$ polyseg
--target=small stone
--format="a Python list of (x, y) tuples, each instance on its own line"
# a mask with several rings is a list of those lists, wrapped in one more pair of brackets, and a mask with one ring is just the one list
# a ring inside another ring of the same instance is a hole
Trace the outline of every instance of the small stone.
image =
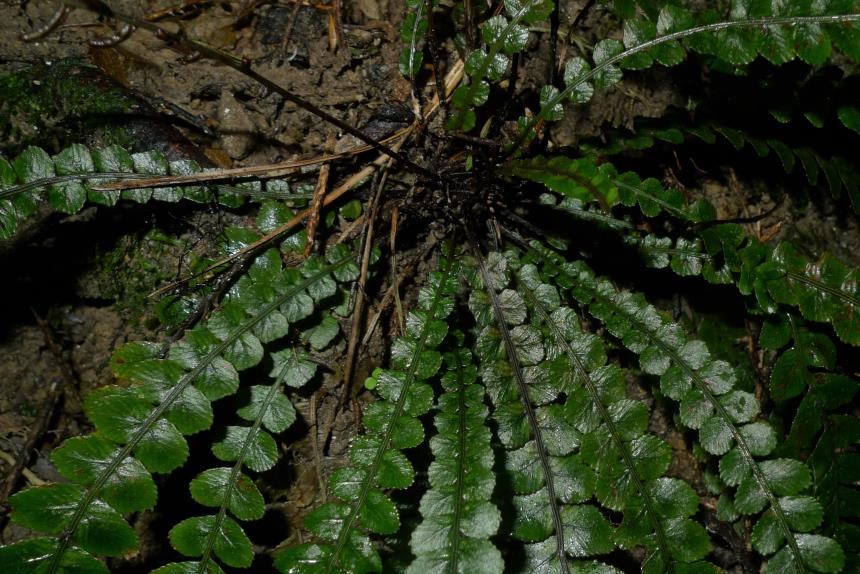
[(234, 160), (242, 159), (248, 155), (254, 147), (256, 127), (242, 104), (229, 92), (222, 92), (218, 110), (220, 124), (219, 131), (222, 135), (221, 141), (224, 151)]

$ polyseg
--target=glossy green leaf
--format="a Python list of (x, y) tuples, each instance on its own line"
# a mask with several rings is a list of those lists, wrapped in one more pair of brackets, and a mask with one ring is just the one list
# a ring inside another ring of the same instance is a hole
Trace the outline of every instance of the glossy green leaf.
[[(0, 571), (24, 574), (41, 574), (48, 571), (51, 559), (58, 545), (58, 540), (51, 538), (37, 537), (16, 542), (12, 544), (0, 547)], [(56, 572), (60, 574), (105, 574), (109, 572), (105, 565), (100, 561), (76, 547), (70, 547), (63, 556)]]
[[(60, 183), (48, 187), (48, 199), (52, 206), (63, 213), (75, 213), (80, 210), (86, 201), (89, 188), (88, 183), (73, 180), (68, 182)], [(65, 175), (86, 173), (94, 171), (94, 162), (89, 150), (81, 144), (73, 144), (52, 158), (56, 175), (60, 176)]]
[[(258, 472), (265, 471), (274, 466), (278, 458), (278, 450), (274, 439), (266, 432), (260, 429), (253, 429), (249, 427), (229, 426), (226, 429), (226, 435), (223, 440), (215, 442), (212, 447), (213, 454), (219, 459), (225, 461), (234, 461), (242, 459), (247, 467)], [(247, 446), (245, 441), (251, 436)]]
[(381, 534), (391, 534), (398, 531), (400, 524), (398, 514), (393, 502), (383, 493), (374, 489), (370, 489), (367, 493), (365, 501), (360, 510), (360, 516), (363, 526), (373, 532)]
[(671, 555), (676, 559), (682, 562), (694, 562), (705, 557), (711, 551), (711, 543), (707, 532), (702, 525), (688, 519), (669, 519), (666, 533)]
[(565, 540), (565, 549), (571, 556), (582, 557), (604, 554), (612, 551), (614, 546), (611, 540), (612, 536), (612, 527), (596, 507), (589, 506), (569, 506), (564, 508), (563, 519), (567, 526)]
[(797, 305), (804, 316), (810, 320), (831, 322), (839, 338), (850, 344), (860, 344), (860, 326), (858, 322), (856, 310), (860, 303), (860, 281), (857, 281), (858, 269), (850, 270), (830, 255), (825, 254), (819, 262), (812, 264), (789, 243), (783, 242), (773, 251), (772, 260), (775, 267), (782, 275), (779, 279), (767, 280), (767, 289), (776, 301), (792, 305)]
[(513, 54), (520, 51), (524, 48), (528, 38), (528, 30), (524, 27), (513, 22), (509, 22), (504, 16), (494, 16), (485, 23), (482, 29), (484, 40), (490, 45), (497, 45), (501, 47), (501, 50), (508, 54)]
[(860, 134), (860, 111), (858, 108), (851, 106), (842, 106), (837, 111), (837, 115), (844, 126)]
[[(250, 333), (244, 332), (224, 351), (224, 358), (232, 364), (238, 370), (243, 370), (256, 365), (262, 359), (263, 349), (259, 339)], [(246, 314), (238, 304), (233, 303), (226, 305), (208, 321), (207, 328), (220, 340), (225, 340), (247, 320)]]
[[(64, 484), (53, 484), (45, 486), (35, 487), (19, 492), (10, 498), (13, 509), (13, 518), (17, 523), (30, 529), (51, 534), (58, 534), (67, 527), (84, 495), (83, 489), (74, 485)], [(138, 542), (135, 533), (118, 512), (100, 500), (96, 500), (88, 508), (73, 535), (73, 541), (87, 551), (104, 555), (117, 556), (136, 548)]]
[[(842, 571), (845, 564), (845, 555), (839, 544), (831, 538), (818, 535), (801, 534), (797, 536), (798, 546), (805, 566), (815, 572), (834, 573)], [(769, 560), (762, 572), (766, 574), (781, 574), (795, 571), (798, 565), (787, 548), (783, 548), (773, 558)]]
[[(611, 39), (603, 39), (594, 46), (593, 56), (596, 67), (600, 65), (621, 53), (624, 48), (623, 44), (617, 40)], [(599, 90), (604, 89), (620, 81), (623, 75), (620, 69), (613, 65), (605, 66), (593, 76), (593, 81), (595, 89)]]
[[(239, 385), (239, 376), (235, 367), (225, 359), (217, 357), (207, 363), (200, 374), (194, 379), (193, 384), (211, 401), (235, 393)], [(169, 358), (177, 362), (186, 369), (192, 369), (202, 362), (218, 343), (218, 339), (207, 329), (203, 327), (198, 327), (187, 332), (185, 337), (171, 346), (169, 353)]]
[[(103, 436), (115, 442), (124, 443), (145, 423), (152, 410), (152, 405), (138, 394), (122, 389), (105, 387), (90, 394), (86, 399), (85, 408), (88, 416)], [(164, 419), (157, 419), (141, 438), (134, 450), (135, 455), (150, 472), (169, 472), (182, 464), (188, 456), (188, 446), (178, 429), (170, 422)]]
[[(119, 453), (117, 447), (108, 441), (95, 435), (82, 437), (72, 437), (52, 452), (51, 459), (58, 471), (69, 480), (83, 486), (91, 486), (101, 473), (105, 472), (112, 459)], [(156, 487), (151, 476), (139, 461), (128, 456), (111, 474), (107, 482), (100, 492), (102, 499), (119, 512), (126, 513), (152, 508), (156, 501)]]
[(264, 512), (264, 499), (252, 480), (240, 473), (231, 481), (233, 469), (226, 467), (206, 469), (190, 482), (190, 490), (192, 498), (199, 503), (211, 507), (220, 507), (229, 495), (227, 507), (234, 516), (241, 520), (253, 520), (261, 518)]
[(570, 59), (566, 64), (563, 74), (563, 78), (566, 85), (571, 91), (569, 98), (572, 103), (584, 103), (590, 100), (594, 92), (594, 88), (590, 82), (580, 79), (591, 71), (591, 67), (585, 59), (576, 57)]
[(336, 319), (329, 314), (325, 314), (320, 322), (303, 332), (303, 337), (313, 349), (319, 351), (330, 345), (340, 331), (340, 327)]
[(186, 556), (195, 557), (202, 555), (206, 544), (209, 539), (209, 533), (213, 531), (217, 532), (212, 550), (219, 559), (229, 566), (244, 568), (249, 567), (253, 559), (253, 552), (251, 543), (239, 525), (229, 517), (223, 517), (220, 524), (216, 529), (216, 516), (201, 516), (187, 519), (181, 522), (171, 529), (169, 536), (171, 544), (177, 551)]
[(299, 388), (303, 386), (312, 379), (316, 372), (317, 368), (317, 364), (309, 360), (305, 353), (292, 348), (288, 348), (281, 351), (275, 352), (271, 354), (274, 364), (269, 376), (276, 378), (283, 376), (283, 382), (288, 386), (295, 388)]
[[(259, 417), (264, 427), (274, 433), (282, 432), (291, 426), (296, 418), (296, 412), (289, 400), (284, 394), (277, 390), (273, 390), (271, 386), (255, 385), (250, 388), (250, 396), (249, 403), (238, 410), (237, 414), (244, 419), (252, 422)], [(268, 400), (269, 396), (273, 396), (272, 400)]]

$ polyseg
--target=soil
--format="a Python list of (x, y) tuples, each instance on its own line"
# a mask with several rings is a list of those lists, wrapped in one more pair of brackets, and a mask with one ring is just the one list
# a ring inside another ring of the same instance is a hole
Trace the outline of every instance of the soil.
[[(3, 300), (13, 308), (0, 322), (0, 450), (13, 460), (23, 456), (35, 480), (59, 479), (49, 460), (51, 450), (66, 438), (88, 431), (81, 400), (90, 390), (113, 382), (108, 363), (113, 350), (128, 340), (167, 338), (158, 307), (145, 294), (185, 272), (189, 259), (214, 255), (221, 228), (251, 219), (253, 211), (148, 204), (108, 210), (92, 208), (69, 218), (43, 210), (12, 240), (0, 243)], [(82, 75), (97, 100), (114, 91), (122, 95), (108, 115), (102, 110), (82, 125), (67, 106), (42, 106), (36, 115), (0, 102), (0, 152), (11, 157), (28, 145), (40, 145), (54, 153), (86, 132), (88, 146), (120, 142), (138, 149), (162, 149), (176, 157), (193, 157), (205, 166), (236, 167), (275, 162), (321, 153), (331, 138), (346, 141), (345, 135), (223, 65), (200, 59), (141, 30), (114, 47), (95, 48), (87, 40), (112, 36), (114, 27), (82, 10), (74, 10), (59, 29), (29, 44), (17, 37), (51, 18), (55, 2), (31, 0), (23, 10), (15, 0), (0, 3), (0, 76), (23, 73), (35, 87), (59, 64)], [(412, 108), (411, 86), (398, 69), (404, 0), (358, 0), (344, 4), (342, 37), (331, 33), (327, 11), (286, 2), (207, 2), (204, 10), (179, 22), (186, 34), (252, 61), (267, 78), (351, 124), (381, 137), (390, 126), (391, 109)], [(339, 410), (343, 341), (318, 357), (324, 373), (311, 390), (291, 396), (301, 419), (280, 441), (285, 463), (261, 478), (270, 507), (264, 523), (286, 534), (265, 541), (270, 547), (302, 538), (302, 518), (325, 497), (326, 476), (345, 463), (345, 453), (357, 426), (355, 414), (370, 396), (355, 389), (386, 356), (387, 342), (398, 334), (401, 324), (389, 305), (358, 359), (353, 380), (355, 406)], [(711, 163), (702, 174), (705, 153), (681, 150), (674, 162), (647, 166), (652, 175), (715, 203), (720, 218), (745, 217), (776, 208), (749, 230), (768, 239), (800, 238), (813, 255), (829, 250), (848, 263), (860, 265), (860, 226), (840, 202), (796, 198), (787, 177), (767, 186), (752, 166)], [(618, 88), (571, 112), (550, 129), (549, 150), (568, 149), (602, 136), (607, 128), (634, 128), (641, 118), (657, 118), (688, 105), (687, 70), (628, 74)], [(399, 269), (412, 264), (399, 292), (407, 310), (428, 267), (427, 248), (441, 225), (425, 207), (403, 210), (420, 228), (398, 238)], [(685, 478), (706, 494), (689, 442), (659, 407), (651, 424), (676, 450), (671, 473)], [(519, 75), (517, 89), (542, 85), (549, 63), (544, 33), (530, 47), (533, 65)], [(574, 41), (591, 45), (612, 23), (600, 8), (586, 20), (588, 34)], [(371, 318), (376, 312), (390, 283), (387, 275), (373, 279), (368, 289)], [(151, 14), (168, 3), (147, 0), (112, 3), (139, 15)], [(152, 542), (132, 563), (131, 569), (144, 571), (165, 549)], [(572, 22), (586, 1), (570, 0), (562, 5), (562, 32)], [(32, 534), (3, 521), (0, 542), (7, 543)], [(138, 530), (162, 520), (163, 506), (138, 518)], [(347, 161), (334, 167), (332, 179), (341, 180), (358, 169)], [(407, 175), (391, 177), (404, 191), (413, 182)], [(421, 163), (432, 158), (423, 148), (410, 156)], [(116, 113), (135, 115), (118, 129)], [(27, 476), (16, 474), (13, 488), (25, 486)], [(454, 53), (450, 39), (442, 51)], [(342, 321), (347, 337), (352, 325)], [(0, 461), (4, 474), (11, 463)]]

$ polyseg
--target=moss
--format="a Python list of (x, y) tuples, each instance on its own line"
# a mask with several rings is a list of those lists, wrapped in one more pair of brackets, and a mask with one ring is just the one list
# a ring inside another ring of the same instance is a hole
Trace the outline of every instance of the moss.
[[(97, 253), (92, 265), (93, 272), (80, 287), (83, 295), (87, 297), (113, 300), (118, 308), (133, 321), (144, 320), (149, 316), (156, 315), (163, 321), (164, 311), (154, 306), (154, 301), (148, 296), (152, 291), (175, 277), (177, 266), (185, 250), (185, 244), (181, 239), (173, 237), (159, 229), (152, 229), (141, 237), (130, 235), (122, 237), (113, 248)], [(171, 315), (174, 319), (179, 310), (171, 309)]]
[(80, 139), (80, 133), (102, 132), (99, 136), (105, 144), (128, 144), (132, 139), (127, 129), (111, 123), (109, 118), (117, 114), (127, 113), (139, 103), (120, 86), (106, 77), (96, 68), (76, 60), (63, 60), (50, 65), (41, 64), (0, 77), (0, 139), (6, 152), (13, 155), (28, 145), (58, 148), (63, 147), (67, 141)]

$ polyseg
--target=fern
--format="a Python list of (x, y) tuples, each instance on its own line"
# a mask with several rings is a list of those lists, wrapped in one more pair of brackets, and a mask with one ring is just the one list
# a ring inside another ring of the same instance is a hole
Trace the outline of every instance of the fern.
[[(565, 520), (556, 534), (566, 553), (576, 558), (612, 551), (608, 534), (612, 529), (593, 508), (569, 503), (580, 503), (595, 495), (602, 505), (611, 510), (624, 512), (624, 519), (614, 534), (615, 545), (629, 549), (643, 542), (654, 553), (645, 560), (645, 570), (656, 572), (675, 569), (674, 562), (689, 563), (702, 559), (709, 549), (706, 532), (686, 518), (695, 511), (695, 492), (683, 481), (663, 477), (669, 462), (668, 445), (645, 433), (647, 408), (625, 396), (622, 371), (606, 363), (606, 354), (598, 338), (579, 329), (575, 310), (562, 305), (556, 289), (543, 281), (535, 265), (527, 264), (517, 269), (516, 291), (504, 290), (495, 298), (508, 304), (494, 305), (497, 324), (526, 320), (526, 307), (534, 315), (529, 323), (513, 329), (539, 326), (543, 332), (544, 360), (533, 366), (522, 368), (518, 377), (515, 363), (492, 366), (483, 379), (500, 387), (490, 395), (512, 393), (511, 379), (520, 379), (529, 386), (518, 393), (540, 406), (535, 411), (537, 439), (509, 455), (514, 464), (514, 485), (531, 484), (518, 476), (535, 474), (535, 470), (520, 470), (522, 457), (515, 454), (540, 441), (549, 445), (548, 468), (541, 468), (558, 482), (558, 502), (569, 504), (560, 511)], [(531, 561), (530, 572), (549, 568), (540, 562), (548, 554), (547, 544), (538, 544), (528, 551)], [(535, 355), (523, 344), (512, 349), (506, 345), (506, 356)], [(509, 406), (497, 409), (517, 422), (518, 410)], [(522, 512), (527, 523), (541, 519), (529, 515), (529, 505)], [(568, 397), (563, 405), (551, 404), (562, 392)], [(552, 555), (558, 563), (568, 560), (558, 549)], [(485, 315), (476, 301), (471, 306), (478, 317)], [(533, 339), (511, 332), (507, 340)], [(548, 480), (546, 493), (537, 490), (537, 495), (545, 499), (550, 493)], [(536, 494), (521, 497), (533, 505)], [(568, 452), (579, 444), (578, 454)], [(695, 568), (708, 570), (701, 562)]]
[[(132, 550), (137, 545), (136, 536), (118, 513), (151, 508), (155, 501), (151, 473), (168, 473), (184, 463), (189, 451), (183, 436), (207, 429), (212, 423), (211, 401), (235, 393), (239, 385), (238, 371), (258, 364), (263, 354), (260, 337), (267, 341), (282, 337), (290, 321), (296, 322), (312, 314), (314, 302), (335, 294), (335, 277), (350, 278), (352, 259), (346, 247), (330, 252), (328, 262), (310, 258), (301, 271), (280, 268), (280, 258), (263, 255), (254, 264), (260, 272), (256, 279), (247, 276), (256, 288), (253, 297), (241, 294), (197, 330), (191, 331), (171, 349), (171, 359), (158, 359), (159, 346), (153, 343), (131, 343), (118, 350), (113, 359), (114, 373), (130, 385), (101, 388), (87, 397), (86, 410), (98, 433), (86, 439), (74, 439), (58, 451), (57, 467), (73, 484), (58, 484), (26, 490), (12, 497), (15, 521), (32, 529), (60, 536), (46, 552), (45, 538), (6, 547), (6, 559), (26, 559), (32, 571), (61, 572), (68, 551), (75, 561), (87, 552), (115, 556)], [(215, 456), (225, 461), (238, 460), (258, 471), (271, 467), (278, 457), (272, 438), (252, 428), (232, 427), (224, 442), (212, 446)], [(181, 552), (192, 555), (215, 553), (229, 565), (246, 566), (250, 564), (250, 545), (240, 527), (221, 513), (224, 529), (214, 541), (201, 542), (198, 520), (197, 540), (184, 540), (182, 528), (172, 537)], [(54, 513), (45, 513), (45, 502), (49, 499)], [(253, 418), (268, 416), (268, 407)]]
[(414, 481), (414, 469), (401, 450), (419, 445), (423, 440), (423, 428), (417, 417), (426, 413), (432, 405), (433, 391), (425, 381), (434, 376), (441, 366), (441, 355), (436, 349), (448, 333), (445, 319), (453, 310), (454, 264), (450, 259), (445, 261), (440, 271), (432, 275), (419, 294), (419, 309), (411, 313), (407, 320), (407, 334), (392, 346), (392, 369), (384, 370), (376, 376), (378, 393), (386, 400), (375, 403), (364, 412), (363, 423), (368, 433), (355, 441), (350, 450), (351, 467), (336, 471), (331, 477), (330, 492), (342, 502), (324, 504), (306, 518), (307, 529), (326, 543), (305, 544), (286, 550), (277, 556), (275, 566), (284, 572), (327, 572), (339, 570), (367, 572), (381, 569), (381, 559), (359, 527), (380, 534), (392, 534), (399, 529), (398, 513), (393, 503), (381, 489), (406, 489)]
[[(812, 257), (787, 240), (772, 246), (746, 234), (741, 224), (717, 221), (716, 208), (624, 166), (624, 151), (654, 152), (656, 140), (678, 146), (692, 135), (711, 146), (720, 135), (739, 150), (748, 144), (761, 156), (775, 153), (789, 174), (801, 164), (812, 186), (823, 171), (836, 198), (843, 188), (856, 201), (856, 171), (849, 161), (716, 123), (650, 128), (581, 150), (581, 158), (546, 145), (539, 156), (530, 147), (546, 125), (633, 73), (689, 61), (705, 70), (748, 75), (757, 56), (779, 66), (799, 57), (810, 68), (828, 61), (834, 48), (855, 63), (860, 59), (856, 6), (851, 1), (732, 2), (726, 13), (698, 12), (660, 1), (613, 0), (608, 7), (621, 20), (620, 29), (565, 59), (561, 80), (554, 75), (520, 97), (515, 70), (529, 60), (534, 32), (550, 21), (556, 6), (545, 0), (506, 1), (496, 13), (476, 6), (482, 40), (453, 33), (466, 7), (411, 1), (401, 29), (400, 68), (421, 103), (424, 60), (430, 60), (441, 95), (444, 62), (436, 52), (450, 34), (462, 53), (465, 80), (453, 90), (444, 122), (427, 116), (383, 144), (268, 80), (251, 64), (189, 38), (88, 2), (91, 10), (163, 35), (246, 74), (300, 107), (352, 134), (393, 161), (389, 169), (415, 172), (415, 190), (397, 201), (443, 218), (444, 246), (430, 257), (434, 271), (416, 278), (417, 297), (403, 298), (410, 309), (385, 361), (364, 384), (369, 394), (345, 460), (332, 459), (327, 485), (294, 542), (273, 552), (273, 567), (284, 573), (446, 572), (705, 573), (732, 566), (716, 548), (728, 544), (761, 572), (850, 572), (859, 565), (857, 448), (860, 430), (851, 407), (858, 385), (845, 354), (860, 344), (860, 273), (827, 254)], [(308, 199), (281, 179), (257, 182), (250, 173), (283, 174), (287, 168), (249, 170), (237, 186), (228, 178), (236, 172), (210, 174), (190, 161), (169, 161), (157, 151), (132, 154), (116, 146), (93, 150), (76, 143), (54, 155), (32, 146), (12, 161), (0, 158), (0, 236), (7, 238), (44, 203), (65, 214), (77, 213), (88, 201), (108, 210), (120, 201), (216, 201), (228, 209), (249, 203), (257, 226), (226, 228), (220, 245), (226, 257), (253, 252), (251, 263), (211, 296), (216, 305), (171, 342), (135, 341), (116, 349), (110, 365), (118, 383), (90, 392), (84, 407), (94, 432), (64, 441), (50, 456), (64, 481), (25, 489), (11, 496), (12, 521), (40, 535), (0, 548), (0, 571), (92, 574), (119, 568), (141, 546), (130, 520), (157, 507), (161, 478), (185, 465), (190, 456), (187, 437), (212, 429), (204, 464), (188, 482), (188, 507), (166, 535), (177, 555), (157, 564), (158, 574), (199, 574), (260, 567), (265, 560), (247, 532), (266, 513), (266, 475), (281, 459), (277, 443), (300, 417), (290, 399), (317, 379), (320, 350), (340, 358), (338, 317), (352, 314), (350, 291), (375, 286), (361, 277), (381, 257), (376, 245), (324, 238), (325, 251), (285, 266), (308, 241), (303, 230), (282, 239), (284, 229), (320, 214), (294, 214), (288, 206)], [(673, 282), (678, 276), (738, 295), (751, 328), (749, 343), (763, 348), (760, 378), (739, 377), (724, 344), (706, 345), (642, 294), (647, 287), (614, 275), (615, 250)], [(451, 169), (425, 166), (408, 138), (443, 125)], [(857, 105), (841, 102), (829, 121), (858, 132)], [(509, 114), (494, 98), (503, 88), (537, 107)], [(688, 443), (670, 446), (658, 424), (664, 413)], [(691, 451), (695, 469), (680, 476), (673, 447)], [(378, 223), (382, 178), (366, 221)]]
[(498, 81), (504, 76), (510, 63), (510, 56), (522, 51), (528, 40), (528, 31), (525, 24), (546, 19), (553, 7), (552, 3), (546, 0), (516, 0), (505, 4), (506, 16), (500, 15), (493, 16), (485, 23), (482, 32), (486, 47), (472, 52), (465, 61), (465, 70), (469, 77), (469, 83), (458, 87), (452, 95), (451, 102), (454, 112), (447, 122), (448, 129), (470, 131), (475, 127), (477, 119), (475, 108), (482, 106), (487, 102), (490, 90), (488, 81)]
[(611, 143), (607, 146), (593, 146), (589, 144), (583, 146), (589, 153), (609, 155), (632, 149), (641, 150), (649, 148), (660, 141), (672, 144), (684, 144), (694, 137), (709, 145), (715, 144), (718, 134), (737, 151), (744, 150), (748, 144), (759, 158), (774, 157), (788, 176), (801, 169), (810, 185), (815, 186), (825, 179), (832, 196), (838, 199), (845, 191), (856, 213), (860, 210), (860, 176), (852, 162), (843, 155), (837, 154), (826, 157), (809, 146), (793, 147), (776, 138), (758, 138), (740, 129), (713, 123), (704, 123), (696, 126), (684, 126), (661, 129), (647, 128), (639, 130), (634, 137), (610, 137)]
[[(617, 291), (609, 284), (598, 279), (583, 264), (564, 270), (574, 284), (574, 294), (629, 349), (640, 355), (640, 365), (643, 371), (660, 377), (662, 393), (678, 402), (681, 423), (699, 431), (699, 442), (709, 454), (721, 456), (720, 465), (721, 478), (730, 486), (738, 486), (734, 502), (735, 510), (746, 515), (756, 515), (767, 506), (772, 513), (760, 520), (771, 519), (769, 527), (778, 530), (775, 545), (767, 548), (768, 554), (780, 548), (784, 539), (788, 542), (769, 564), (769, 571), (778, 572), (808, 565), (818, 571), (840, 571), (845, 561), (838, 545), (829, 538), (794, 533), (812, 530), (820, 521), (820, 504), (811, 497), (785, 498), (795, 496), (809, 486), (809, 472), (801, 462), (791, 459), (776, 459), (759, 463), (754, 458), (768, 456), (776, 446), (776, 435), (768, 423), (755, 420), (759, 410), (756, 398), (746, 391), (734, 390), (734, 376), (728, 363), (711, 359), (705, 345), (699, 341), (687, 340), (678, 326), (662, 319), (657, 311), (638, 297)], [(830, 555), (828, 560), (822, 561), (819, 554)]]
[(429, 488), (419, 506), (423, 519), (413, 532), (410, 548), (417, 557), (406, 572), (444, 571), (453, 572), (499, 572), (503, 567), (501, 552), (487, 539), (496, 533), (500, 522), (500, 513), (490, 499), (495, 485), (490, 430), (487, 425), (488, 410), (483, 401), (484, 389), (477, 382), (477, 369), (468, 350), (464, 346), (464, 334), (455, 331), (451, 336), (451, 348), (443, 356), (445, 371), (441, 377), (441, 383), (446, 392), (438, 398), (439, 411), (434, 420), (437, 435), (429, 440), (434, 459), (428, 471)]
[(184, 199), (200, 203), (214, 201), (229, 208), (241, 206), (246, 196), (283, 198), (301, 201), (307, 198), (307, 194), (291, 194), (286, 181), (275, 179), (269, 181), (263, 186), (258, 180), (237, 185), (212, 184), (211, 190), (199, 185), (190, 185), (119, 190), (97, 190), (95, 184), (103, 184), (132, 178), (147, 179), (156, 176), (174, 175), (179, 178), (204, 171), (192, 160), (168, 161), (162, 153), (157, 151), (141, 152), (132, 154), (117, 145), (97, 150), (90, 150), (81, 144), (74, 144), (52, 157), (43, 149), (31, 146), (10, 162), (0, 156), (0, 238), (5, 239), (13, 236), (20, 222), (32, 215), (43, 200), (42, 193), (45, 189), (49, 205), (61, 213), (72, 214), (81, 210), (86, 202), (113, 207), (121, 198), (142, 204), (152, 200), (170, 202), (177, 202)]

